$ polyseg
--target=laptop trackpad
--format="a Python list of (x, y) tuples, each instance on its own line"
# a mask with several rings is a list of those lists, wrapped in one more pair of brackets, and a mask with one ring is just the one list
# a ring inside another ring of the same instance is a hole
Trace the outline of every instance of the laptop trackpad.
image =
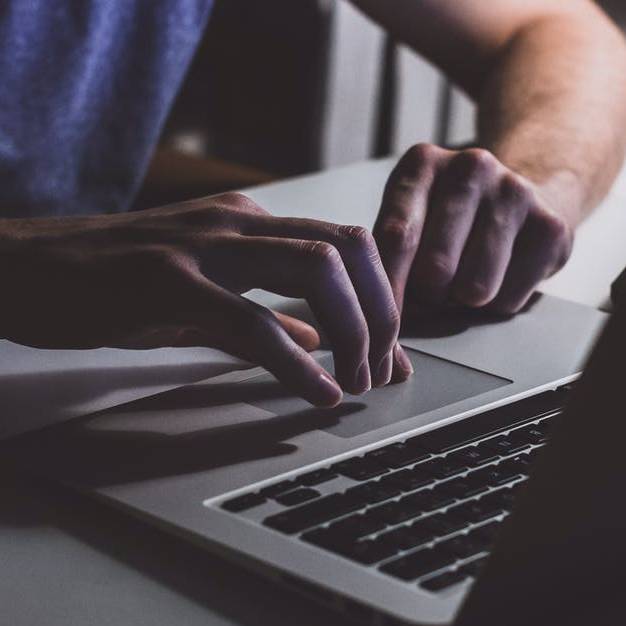
[[(407, 382), (373, 390), (362, 396), (346, 396), (345, 400), (361, 408), (346, 415), (342, 408), (319, 410), (326, 416), (332, 416), (333, 411), (337, 412), (338, 422), (322, 430), (341, 437), (350, 438), (487, 392), (513, 382), (507, 379), (403, 346), (413, 365), (415, 373)], [(246, 399), (246, 402), (277, 415), (286, 415), (301, 410), (310, 410), (310, 405), (304, 401), (288, 396), (277, 394), (276, 396), (257, 400)], [(327, 354), (318, 361), (329, 371), (334, 373), (332, 356)], [(274, 379), (270, 374), (262, 374), (255, 382), (271, 383)]]

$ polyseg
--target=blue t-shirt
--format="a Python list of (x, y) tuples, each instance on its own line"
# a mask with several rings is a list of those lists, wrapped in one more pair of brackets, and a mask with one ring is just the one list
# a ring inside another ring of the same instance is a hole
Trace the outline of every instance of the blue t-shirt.
[(213, 0), (3, 0), (0, 4), (0, 217), (88, 214), (123, 211), (127, 209), (140, 182), (168, 112), (204, 30)]

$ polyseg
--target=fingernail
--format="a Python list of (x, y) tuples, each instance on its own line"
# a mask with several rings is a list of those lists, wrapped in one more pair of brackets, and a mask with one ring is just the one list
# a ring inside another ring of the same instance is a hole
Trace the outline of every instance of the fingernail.
[(368, 391), (371, 389), (371, 378), (369, 364), (366, 359), (360, 366), (356, 374), (354, 389), (350, 390), (351, 393), (355, 395), (359, 395)]
[(343, 392), (335, 380), (327, 372), (322, 372), (319, 376), (315, 399), (312, 403), (317, 406), (324, 407), (331, 407), (335, 406), (341, 402), (343, 396)]
[(407, 377), (414, 373), (414, 369), (410, 360), (406, 353), (402, 347), (398, 342), (394, 348), (394, 354), (395, 360), (398, 366)]
[(372, 381), (372, 385), (376, 387), (381, 387), (387, 385), (391, 379), (393, 363), (393, 355), (390, 351), (380, 362), (376, 372), (376, 374)]

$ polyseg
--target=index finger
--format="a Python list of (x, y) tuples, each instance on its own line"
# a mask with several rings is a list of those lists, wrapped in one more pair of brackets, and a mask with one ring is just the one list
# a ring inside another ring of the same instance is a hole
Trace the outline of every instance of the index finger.
[(385, 187), (381, 207), (373, 231), (383, 265), (387, 273), (398, 309), (402, 311), (407, 280), (422, 236), (428, 202), (429, 191), (435, 176), (435, 166), (444, 151), (434, 146), (420, 144), (410, 149), (400, 160), (392, 172)]
[[(279, 237), (291, 237), (312, 241), (323, 241), (329, 243), (338, 251), (366, 320), (369, 333), (369, 357), (373, 386), (380, 386), (388, 383), (391, 375), (393, 346), (396, 342), (399, 328), (399, 315), (389, 283), (379, 256), (375, 241), (367, 230), (358, 226), (347, 226), (327, 223), (316, 220), (297, 218), (273, 218), (269, 220), (257, 220), (255, 233), (266, 232)], [(337, 308), (334, 313), (335, 317), (341, 314)]]

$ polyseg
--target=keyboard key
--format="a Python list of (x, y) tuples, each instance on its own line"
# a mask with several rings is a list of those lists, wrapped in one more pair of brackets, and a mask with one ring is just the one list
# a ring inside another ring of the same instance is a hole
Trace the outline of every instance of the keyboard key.
[(414, 525), (420, 524), (425, 528), (430, 530), (434, 537), (442, 537), (464, 529), (470, 524), (464, 520), (460, 520), (453, 515), (446, 513), (439, 513), (441, 514), (436, 514), (414, 523)]
[(483, 505), (488, 504), (486, 505), (497, 507), (509, 512), (511, 511), (513, 503), (515, 499), (515, 493), (509, 488), (504, 488), (487, 494), (480, 499), (480, 501)]
[(437, 488), (423, 490), (407, 496), (400, 500), (400, 503), (409, 502), (415, 506), (420, 508), (423, 512), (429, 512), (449, 505), (454, 503), (456, 499), (448, 494), (445, 490), (440, 487), (435, 487)]
[(562, 408), (568, 395), (566, 390), (544, 392), (536, 395), (480, 414), (412, 438), (406, 441), (418, 445), (423, 449), (435, 453), (440, 453), (480, 439), (489, 434), (509, 429), (516, 424)]
[(336, 547), (345, 544), (346, 539), (341, 534), (335, 533), (330, 530), (325, 528), (321, 528), (306, 532), (300, 536), (300, 539), (306, 542), (329, 550), (336, 549)]
[(389, 470), (380, 464), (376, 460), (369, 458), (355, 458), (340, 462), (332, 466), (333, 470), (345, 476), (354, 480), (361, 481), (368, 480), (385, 473)]
[(367, 510), (367, 513), (377, 519), (389, 525), (393, 525), (400, 523), (406, 519), (401, 517), (399, 511), (396, 500), (380, 505), (379, 505)]
[(390, 544), (399, 550), (408, 550), (429, 542), (432, 538), (432, 533), (426, 534), (420, 532), (420, 528), (415, 528), (412, 526), (403, 526), (386, 532), (378, 536), (377, 539)]
[(318, 529), (304, 534), (300, 537), (306, 542), (311, 543), (331, 552), (358, 562), (365, 565), (371, 565), (393, 556), (397, 554), (400, 549), (375, 539), (368, 539), (359, 541), (347, 539), (343, 536), (326, 529)]
[(519, 452), (517, 451), (527, 450), (532, 442), (528, 438), (525, 434), (516, 430), (512, 430), (506, 437), (512, 443), (513, 447), (513, 452)]
[(540, 447), (536, 447), (527, 453), (529, 454), (525, 455), (528, 457), (531, 464), (531, 465), (535, 463), (538, 456), (540, 456), (543, 448), (546, 444), (542, 444), (538, 446)]
[(379, 482), (383, 484), (390, 484), (405, 492), (412, 491), (434, 484), (435, 480), (432, 476), (427, 475), (420, 470), (419, 467), (411, 470), (402, 470), (386, 476), (382, 477)]
[(424, 543), (431, 541), (437, 537), (440, 530), (438, 526), (431, 523), (432, 518), (438, 516), (431, 516), (431, 517), (416, 521), (411, 524), (410, 525), (412, 535), (420, 539)]
[(547, 434), (552, 428), (562, 417), (562, 413), (558, 413), (547, 416), (538, 423), (538, 428), (543, 430)]
[(475, 523), (486, 521), (503, 513), (503, 510), (499, 507), (488, 501), (470, 501), (451, 508), (448, 512), (451, 516), (455, 517), (461, 521)]
[(530, 454), (522, 454), (504, 462), (504, 465), (509, 468), (515, 468), (517, 472), (523, 474), (527, 474), (532, 464), (532, 458)]
[(523, 436), (517, 435), (503, 436), (496, 437), (486, 441), (478, 446), (494, 453), (502, 455), (507, 455), (515, 453), (530, 447), (530, 444)]
[(438, 458), (426, 462), (420, 465), (420, 470), (437, 478), (443, 479), (455, 476), (464, 472), (468, 469), (466, 465), (457, 459)]
[(266, 498), (259, 494), (255, 493), (249, 493), (229, 500), (222, 503), (221, 507), (230, 512), (241, 512), (262, 504), (266, 502)]
[(489, 549), (493, 544), (498, 533), (502, 527), (502, 521), (494, 521), (474, 529), (470, 534), (472, 540), (482, 545), (485, 549)]
[(374, 517), (390, 525), (395, 525), (412, 519), (420, 515), (422, 511), (420, 503), (414, 504), (404, 502), (401, 506), (397, 500), (374, 507), (368, 511)]
[(443, 506), (438, 503), (443, 500), (448, 499), (448, 496), (433, 489), (425, 489), (405, 496), (398, 501), (398, 506), (417, 513), (424, 512)]
[(405, 444), (401, 444), (394, 447), (394, 449), (390, 450), (382, 457), (377, 457), (377, 461), (385, 465), (390, 468), (396, 469), (420, 462), (428, 459), (431, 455), (420, 448), (415, 446)]
[(341, 555), (365, 565), (372, 565), (381, 561), (389, 558), (397, 554), (399, 550), (393, 546), (377, 540), (365, 540), (343, 546), (337, 548), (336, 552)]
[(521, 491), (525, 489), (527, 484), (528, 480), (529, 477), (524, 477), (520, 480), (519, 480), (510, 486), (509, 488), (515, 495), (517, 497)]
[(481, 501), (489, 502), (492, 505), (500, 507), (509, 513), (512, 510), (515, 502), (522, 490), (526, 486), (526, 481), (519, 481), (510, 487), (497, 490), (486, 495), (481, 498)]
[(389, 575), (407, 581), (412, 581), (422, 576), (453, 564), (456, 560), (455, 557), (447, 553), (431, 548), (426, 548), (401, 557), (383, 565), (379, 570)]
[(401, 494), (401, 490), (395, 486), (375, 481), (371, 481), (364, 484), (348, 489), (346, 493), (351, 496), (358, 498), (365, 504), (373, 504), (381, 502), (397, 496)]
[(455, 570), (457, 571), (446, 572), (437, 576), (424, 580), (419, 583), (420, 586), (428, 591), (436, 592), (460, 583), (468, 578), (469, 574), (461, 570)]
[(495, 487), (504, 485), (521, 476), (521, 474), (513, 467), (509, 467), (505, 464), (500, 464), (496, 466), (490, 466), (486, 468), (475, 471), (472, 475), (473, 479), (488, 485)]
[(316, 498), (321, 495), (317, 490), (309, 488), (300, 488), (275, 497), (276, 501), (285, 506), (293, 506)]
[(529, 426), (518, 429), (514, 431), (516, 435), (522, 437), (531, 443), (536, 444), (541, 444), (547, 442), (547, 427), (541, 427), (534, 424)]
[(337, 474), (331, 470), (326, 468), (323, 468), (300, 475), (297, 479), (302, 485), (309, 486), (315, 486), (331, 480), (337, 477)]
[(296, 480), (285, 480), (274, 484), (261, 489), (259, 493), (264, 496), (268, 498), (274, 498), (278, 495), (292, 490), (299, 486)]
[(439, 488), (451, 496), (460, 499), (466, 499), (485, 492), (489, 487), (487, 485), (476, 479), (470, 474), (468, 476), (455, 479), (442, 484)]
[(331, 494), (304, 505), (269, 517), (264, 520), (263, 524), (271, 528), (288, 534), (292, 534), (323, 523), (355, 511), (362, 508), (362, 503), (342, 494)]
[(335, 534), (355, 540), (367, 535), (380, 531), (386, 527), (385, 523), (371, 515), (365, 514), (356, 514), (333, 523), (329, 526), (329, 530)]
[(442, 550), (454, 556), (459, 559), (465, 559), (481, 553), (485, 551), (484, 543), (479, 540), (479, 538), (469, 534), (462, 534), (435, 544), (436, 549)]
[(491, 450), (480, 446), (470, 446), (459, 451), (448, 454), (447, 459), (456, 461), (462, 465), (473, 467), (495, 461), (499, 458), (499, 455)]
[(486, 556), (474, 560), (466, 564), (459, 568), (459, 570), (468, 576), (475, 577), (480, 571), (486, 562), (488, 557)]
[(376, 460), (383, 459), (391, 452), (398, 449), (402, 449), (403, 445), (401, 442), (390, 444), (385, 446), (371, 451), (365, 454), (363, 458)]

